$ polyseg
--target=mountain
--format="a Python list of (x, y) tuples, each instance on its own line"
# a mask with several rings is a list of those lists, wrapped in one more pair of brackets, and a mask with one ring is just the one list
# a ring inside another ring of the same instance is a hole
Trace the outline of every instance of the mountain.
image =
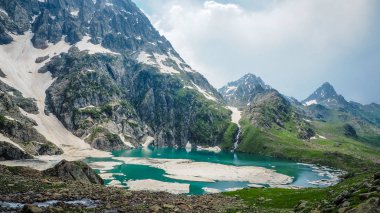
[(228, 105), (237, 107), (241, 110), (240, 129), (238, 136), (237, 151), (266, 155), (314, 163), (347, 169), (360, 167), (378, 161), (377, 153), (374, 149), (379, 145), (380, 133), (379, 129), (375, 124), (375, 115), (379, 112), (376, 104), (369, 105), (347, 102), (343, 96), (338, 95), (331, 84), (325, 83), (312, 94), (309, 98), (302, 102), (282, 94), (263, 82), (261, 78), (249, 74), (236, 81), (232, 82), (223, 87), (219, 91), (225, 98)]
[[(298, 138), (309, 140), (315, 133), (308, 123), (304, 121), (302, 115), (297, 112), (296, 108), (292, 106), (292, 103), (297, 101), (295, 99), (286, 97), (270, 86), (265, 84), (263, 80), (253, 74), (247, 74), (238, 80), (229, 83), (225, 86), (218, 90), (225, 99), (228, 105), (237, 107), (242, 111), (243, 119), (246, 120), (256, 128), (260, 129), (262, 131), (267, 132), (274, 128), (278, 128), (284, 131), (292, 131), (296, 132)], [(295, 128), (290, 130), (287, 125), (291, 123)]]
[[(94, 148), (108, 151), (143, 146), (147, 146), (152, 143), (157, 146), (184, 147), (189, 142), (195, 145), (214, 146), (218, 145), (230, 123), (231, 112), (223, 107), (223, 97), (209, 83), (203, 76), (191, 68), (178, 54), (167, 39), (159, 34), (141, 10), (131, 0), (45, 0), (0, 0), (0, 72), (3, 95), (14, 108), (6, 107), (0, 108), (1, 121), (16, 123), (18, 130), (38, 138), (26, 138), (14, 139), (15, 129), (8, 130), (2, 125), (0, 131), (6, 140), (14, 142), (25, 150), (31, 140), (38, 144), (48, 144), (55, 149), (72, 150), (90, 150)], [(58, 154), (59, 150), (44, 152), (50, 154)]]
[(226, 101), (228, 105), (238, 107), (244, 107), (248, 105), (252, 100), (255, 96), (257, 94), (271, 89), (271, 87), (265, 84), (261, 78), (249, 73), (245, 75), (237, 81), (230, 82), (225, 86), (218, 90), (222, 95)]
[[(313, 128), (303, 118), (295, 109), (287, 99), (277, 91), (273, 89), (271, 89), (265, 92), (257, 94), (255, 97), (243, 111), (243, 116), (250, 121), (253, 126), (258, 128), (264, 131), (270, 131), (270, 129), (278, 129), (284, 131), (296, 132), (298, 138), (305, 140), (308, 140), (315, 135)], [(289, 124), (293, 127), (290, 128)]]
[(307, 116), (317, 120), (320, 120), (329, 122), (338, 123), (342, 126), (350, 125), (363, 137), (363, 141), (369, 142), (372, 144), (378, 144), (378, 140), (380, 133), (380, 122), (379, 105), (377, 104), (364, 105), (352, 101), (348, 102), (342, 95), (338, 95), (333, 86), (329, 83), (325, 83), (315, 91), (315, 92), (302, 102), (304, 105), (303, 109)]
[(343, 107), (348, 105), (348, 103), (344, 98), (343, 96), (337, 94), (334, 88), (330, 83), (326, 82), (321, 86), (312, 94), (306, 99), (302, 102), (304, 105), (309, 106), (315, 104), (319, 104), (323, 105), (327, 107)]

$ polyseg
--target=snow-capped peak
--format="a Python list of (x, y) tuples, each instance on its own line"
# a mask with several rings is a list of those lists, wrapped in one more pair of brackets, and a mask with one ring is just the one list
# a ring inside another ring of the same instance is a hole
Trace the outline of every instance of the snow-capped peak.
[(327, 83), (322, 84), (315, 92), (302, 102), (304, 106), (308, 106), (316, 104), (321, 104), (327, 106), (339, 106), (347, 104), (347, 102), (343, 97), (343, 96), (337, 94), (334, 88), (330, 83), (326, 82)]

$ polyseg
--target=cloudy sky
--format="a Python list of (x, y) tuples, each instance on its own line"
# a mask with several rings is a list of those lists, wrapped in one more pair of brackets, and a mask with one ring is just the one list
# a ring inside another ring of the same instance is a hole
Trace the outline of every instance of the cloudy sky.
[(375, 102), (380, 103), (380, 38), (380, 1), (375, 0), (227, 0), (134, 0), (149, 17), (156, 28), (171, 41), (174, 47), (187, 62), (195, 69), (205, 75), (212, 84), (218, 88), (230, 81), (237, 79), (249, 72), (262, 77), (264, 81), (285, 94), (302, 100), (314, 91), (318, 86), (327, 81), (334, 85), (338, 93), (343, 94), (347, 99), (367, 103)]

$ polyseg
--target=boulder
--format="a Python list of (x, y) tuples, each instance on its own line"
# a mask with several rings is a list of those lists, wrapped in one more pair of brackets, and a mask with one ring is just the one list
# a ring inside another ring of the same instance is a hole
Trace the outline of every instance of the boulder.
[(35, 60), (35, 63), (41, 63), (47, 60), (48, 58), (49, 60), (49, 55), (45, 55), (47, 56), (39, 57)]
[(86, 164), (80, 161), (68, 162), (70, 161), (63, 160), (62, 161), (52, 168), (44, 171), (44, 175), (61, 178), (61, 179), (66, 180), (80, 181), (81, 182), (97, 184), (103, 185), (104, 183), (103, 179), (97, 174), (96, 175), (95, 171)]

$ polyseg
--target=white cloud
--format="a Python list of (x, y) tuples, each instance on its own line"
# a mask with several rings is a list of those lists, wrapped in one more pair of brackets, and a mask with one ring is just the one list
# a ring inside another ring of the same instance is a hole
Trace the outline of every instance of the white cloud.
[[(315, 0), (300, 1), (296, 0), (283, 0), (271, 1), (264, 7), (258, 10), (244, 8), (237, 3), (219, 3), (215, 1), (206, 1), (202, 3), (195, 1), (166, 0), (156, 8), (150, 17), (153, 23), (168, 39), (185, 60), (209, 79), (217, 87), (248, 72), (256, 73), (282, 92), (292, 95), (303, 96), (312, 91), (299, 92), (299, 87), (305, 88), (312, 83), (313, 87), (326, 80), (332, 62), (348, 55), (360, 48), (369, 33), (371, 18), (376, 11), (373, 7), (375, 0)], [(289, 84), (297, 85), (293, 89)], [(296, 82), (294, 76), (298, 77)], [(286, 80), (288, 84), (283, 84)]]

